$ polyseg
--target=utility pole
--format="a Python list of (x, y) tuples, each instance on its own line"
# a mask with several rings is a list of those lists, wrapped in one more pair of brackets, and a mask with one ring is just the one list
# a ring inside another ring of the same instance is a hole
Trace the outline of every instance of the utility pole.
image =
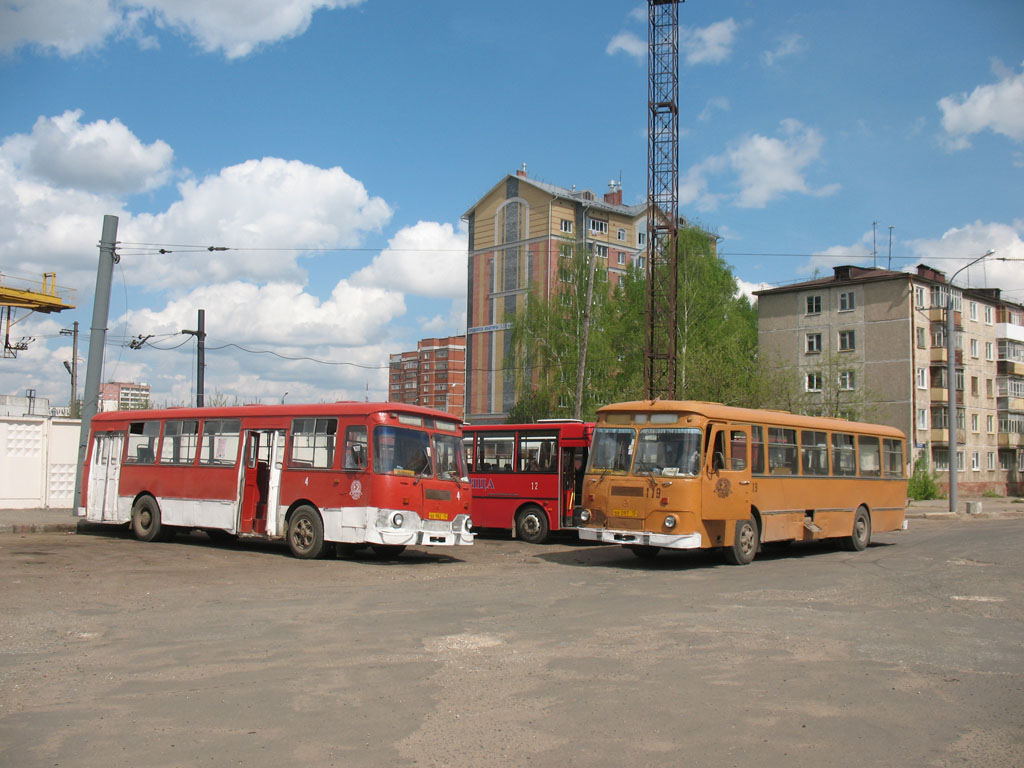
[(205, 328), (205, 309), (199, 309), (198, 313), (197, 330), (182, 330), (183, 334), (194, 335), (197, 339), (197, 374), (196, 407), (204, 407), (204, 381), (205, 359), (205, 341), (206, 337)]
[(889, 233), (889, 241), (888, 264), (888, 269), (892, 270), (891, 269), (892, 247), (892, 237), (894, 226), (892, 225), (888, 225)]
[(72, 329), (61, 329), (60, 334), (63, 336), (72, 335), (73, 339), (73, 348), (72, 359), (69, 365), (66, 361), (64, 364), (71, 376), (71, 397), (69, 405), (69, 413), (71, 418), (78, 418), (81, 416), (77, 396), (77, 370), (78, 348), (79, 322), (75, 321)]
[(87, 364), (85, 393), (83, 398), (74, 502), (76, 506), (80, 503), (82, 471), (87, 451), (92, 417), (97, 413), (105, 342), (109, 310), (113, 265), (120, 260), (115, 251), (118, 222), (118, 216), (105, 215), (103, 221), (92, 319)]

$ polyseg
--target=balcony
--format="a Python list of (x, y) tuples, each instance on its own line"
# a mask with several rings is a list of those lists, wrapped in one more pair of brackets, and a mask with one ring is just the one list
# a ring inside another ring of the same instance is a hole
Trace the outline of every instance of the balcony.
[[(946, 348), (944, 347), (932, 347), (930, 351), (930, 359), (932, 363), (944, 363), (948, 361)], [(963, 360), (963, 351), (960, 349), (955, 349), (955, 360), (956, 364), (962, 364)]]
[[(927, 311), (927, 315), (930, 321), (934, 323), (945, 323), (946, 319), (944, 307), (932, 307)], [(962, 328), (962, 312), (954, 310), (954, 322), (955, 328), (959, 329)]]
[[(929, 433), (930, 441), (934, 443), (948, 444), (949, 440), (949, 431), (945, 429), (932, 428)], [(966, 431), (962, 429), (957, 430), (958, 438), (958, 444), (966, 444)]]
[(998, 435), (998, 446), (1001, 448), (1005, 448), (1020, 447), (1024, 446), (1024, 435), (1017, 433), (1000, 432)]
[(929, 398), (932, 403), (943, 403), (948, 402), (948, 398), (947, 389), (944, 387), (932, 387), (929, 391)]
[(997, 361), (997, 373), (1000, 375), (1009, 375), (1024, 376), (1024, 361), (1006, 360), (1002, 359)]

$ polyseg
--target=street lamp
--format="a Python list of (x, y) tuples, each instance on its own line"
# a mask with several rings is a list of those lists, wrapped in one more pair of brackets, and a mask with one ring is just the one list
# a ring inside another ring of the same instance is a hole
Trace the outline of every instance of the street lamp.
[(949, 511), (954, 514), (957, 510), (957, 474), (959, 470), (958, 461), (958, 431), (955, 378), (956, 367), (955, 362), (953, 283), (958, 274), (973, 265), (992, 255), (995, 251), (990, 249), (981, 256), (974, 259), (956, 271), (949, 280), (946, 307), (946, 333), (948, 412), (947, 411), (949, 481)]

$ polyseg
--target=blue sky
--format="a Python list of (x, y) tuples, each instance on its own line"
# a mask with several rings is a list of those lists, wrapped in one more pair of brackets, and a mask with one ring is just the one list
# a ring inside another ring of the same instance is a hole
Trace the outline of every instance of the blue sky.
[[(386, 358), (425, 337), (465, 331), (465, 211), (501, 177), (525, 164), (531, 178), (603, 192), (609, 180), (621, 178), (626, 202), (641, 203), (646, 187), (646, 6), (637, 2), (525, 1), (515, 4), (365, 0), (31, 0), (0, 6), (0, 270), (10, 284), (55, 270), (58, 285), (76, 290), (76, 311), (21, 319), (11, 337), (34, 339), (16, 359), (0, 360), (0, 393), (21, 394), (29, 387), (58, 404), (68, 399), (70, 340), (58, 331), (80, 321), (84, 362), (103, 214), (119, 215), (120, 264), (115, 268), (104, 379), (147, 381), (156, 403), (184, 404), (194, 390), (194, 341), (179, 330), (195, 327), (197, 309), (207, 310), (207, 391), (248, 402), (386, 398)], [(877, 264), (888, 266), (890, 225), (894, 269), (925, 262), (951, 273), (991, 248), (1001, 257), (1024, 259), (1024, 4), (1014, 0), (829, 3), (690, 0), (681, 6), (680, 212), (721, 235), (720, 249), (746, 289), (808, 278), (839, 263), (872, 264), (872, 222), (876, 222)], [(1024, 265), (992, 260), (962, 273), (959, 282), (997, 287), (1024, 302)], [(138, 335), (153, 335), (139, 351), (125, 346)]]

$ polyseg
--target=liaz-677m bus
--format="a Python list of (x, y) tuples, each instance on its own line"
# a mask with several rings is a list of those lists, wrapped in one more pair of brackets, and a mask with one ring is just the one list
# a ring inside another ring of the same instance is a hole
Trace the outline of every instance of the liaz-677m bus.
[(661, 549), (723, 548), (727, 561), (740, 565), (750, 563), (763, 543), (837, 539), (849, 550), (864, 550), (873, 533), (905, 528), (906, 474), (905, 435), (895, 428), (836, 419), (799, 416), (783, 412), (726, 407), (719, 404), (687, 401), (642, 401), (608, 405), (599, 410), (580, 506), (575, 512), (581, 539), (622, 544), (641, 557), (652, 557)]
[(440, 411), (395, 403), (346, 402), (316, 405), (278, 405), (106, 412), (93, 417), (78, 514), (91, 522), (130, 524), (136, 538), (147, 541), (169, 538), (178, 529), (204, 529), (214, 537), (285, 538), (296, 558), (315, 558), (336, 548), (344, 554), (367, 544), (381, 555), (395, 555), (409, 545), (459, 545), (472, 543), (471, 488), (465, 472), (459, 420)]
[(463, 427), (466, 456), (473, 488), (473, 519), (477, 528), (511, 529), (517, 537), (530, 543), (543, 543), (551, 531), (571, 528), (573, 508), (578, 499), (594, 424), (567, 420), (547, 420), (535, 424), (501, 425), (467, 425)]

